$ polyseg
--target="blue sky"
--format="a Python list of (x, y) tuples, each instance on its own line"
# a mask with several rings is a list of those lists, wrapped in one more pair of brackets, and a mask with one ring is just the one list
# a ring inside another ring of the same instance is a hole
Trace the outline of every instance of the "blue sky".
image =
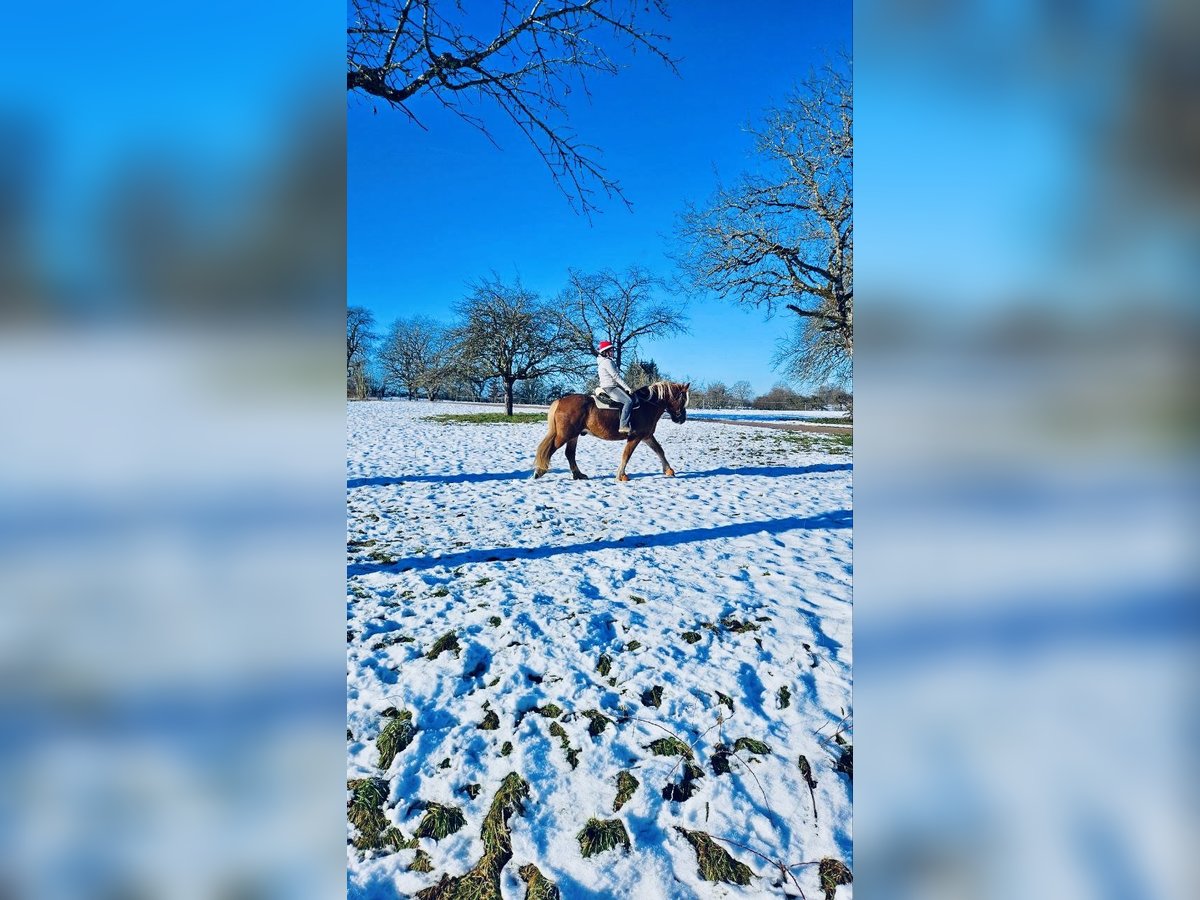
[[(533, 151), (501, 118), (481, 109), (502, 149), (425, 98), (413, 108), (429, 130), (423, 131), (380, 102), (354, 96), (349, 99), (348, 214), (349, 303), (369, 307), (384, 325), (398, 317), (421, 314), (443, 319), (471, 281), (494, 271), (552, 297), (564, 286), (568, 267), (586, 270), (641, 264), (666, 276), (673, 275), (674, 220), (687, 201), (703, 202), (720, 178), (731, 179), (752, 164), (752, 142), (743, 127), (784, 96), (800, 78), (851, 42), (851, 3), (765, 2), (751, 5), (699, 2), (675, 5), (667, 30), (672, 55), (680, 58), (679, 78), (645, 54), (623, 60), (632, 64), (618, 78), (593, 81), (590, 105), (582, 96), (571, 109), (571, 122), (579, 137), (603, 149), (602, 161), (634, 206), (630, 214), (619, 201), (606, 202), (591, 222), (571, 211)], [(776, 342), (788, 329), (791, 321), (696, 295), (691, 301), (691, 334), (643, 344), (639, 351), (675, 377), (732, 382), (744, 379), (763, 392), (780, 378), (769, 366)]]

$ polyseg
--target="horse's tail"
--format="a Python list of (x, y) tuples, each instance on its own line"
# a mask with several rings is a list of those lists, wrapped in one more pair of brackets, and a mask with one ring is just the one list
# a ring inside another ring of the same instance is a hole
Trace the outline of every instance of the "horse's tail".
[(538, 446), (535, 458), (535, 477), (539, 477), (549, 469), (550, 458), (555, 448), (557, 429), (555, 418), (559, 400), (555, 400), (550, 405), (547, 416), (548, 430), (546, 435)]

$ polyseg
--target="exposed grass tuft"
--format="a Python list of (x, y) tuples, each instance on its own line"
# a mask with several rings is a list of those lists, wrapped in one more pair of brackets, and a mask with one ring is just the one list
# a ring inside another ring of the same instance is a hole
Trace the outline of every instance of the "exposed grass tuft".
[(669, 783), (662, 790), (662, 799), (673, 802), (682, 802), (691, 798), (697, 789), (696, 779), (704, 777), (703, 769), (689, 762), (684, 765), (681, 780), (677, 783)]
[(693, 760), (693, 750), (685, 743), (673, 735), (652, 741), (647, 747), (656, 755), (671, 756), (679, 756), (689, 760)]
[(645, 604), (647, 602), (645, 598), (640, 596), (631, 594), (630, 599), (637, 605)]
[(381, 779), (367, 778), (347, 781), (347, 788), (352, 793), (347, 803), (347, 820), (358, 831), (358, 836), (353, 841), (353, 845), (360, 850), (382, 849), (384, 845), (383, 832), (390, 826), (382, 810), (388, 791), (388, 783)]
[(561, 746), (572, 769), (575, 769), (578, 765), (579, 749), (571, 747), (568, 734), (559, 722), (552, 722), (549, 728), (549, 733), (553, 736), (560, 738)]
[(493, 710), (488, 710), (483, 719), (476, 727), (480, 730), (498, 730), (500, 725), (498, 714)]
[(562, 715), (563, 711), (559, 706), (553, 703), (549, 703), (535, 710), (540, 715), (547, 718), (557, 718)]
[(582, 715), (589, 719), (588, 733), (593, 737), (600, 735), (605, 729), (607, 725), (612, 724), (613, 720), (596, 710), (583, 711)]
[(467, 795), (471, 799), (475, 799), (482, 790), (482, 786), (478, 783), (470, 783), (459, 788), (459, 792)]
[(436, 659), (441, 653), (448, 651), (453, 651), (457, 657), (461, 649), (455, 633), (452, 631), (446, 633), (436, 641), (426, 655), (427, 659), (432, 660)]
[(628, 771), (621, 771), (617, 777), (617, 794), (613, 806), (613, 811), (616, 812), (632, 797), (640, 785), (640, 782)]
[(546, 413), (536, 412), (514, 412), (510, 417), (503, 412), (487, 413), (479, 413), (441, 414), (423, 417), (424, 420), (447, 425), (498, 424), (515, 424), (544, 423), (546, 419)]
[(431, 838), (438, 841), (456, 832), (465, 826), (466, 822), (460, 808), (446, 806), (431, 802), (426, 805), (425, 812), (414, 833), (417, 838)]
[(730, 616), (722, 619), (720, 624), (726, 629), (737, 633), (741, 633), (751, 631), (758, 631), (761, 627), (749, 621), (740, 621), (734, 617)]
[(852, 746), (848, 746), (843, 749), (835, 766), (835, 771), (844, 772), (852, 782), (853, 775), (853, 750)]
[(738, 752), (744, 750), (750, 753), (763, 756), (772, 754), (771, 748), (763, 742), (749, 737), (741, 737), (736, 740), (733, 746), (733, 752)]
[(732, 858), (728, 852), (714, 841), (707, 833), (700, 831), (692, 831), (676, 826), (676, 830), (684, 836), (695, 850), (700, 875), (703, 880), (715, 882), (724, 882), (741, 885), (748, 885), (754, 876), (752, 870), (746, 865)]
[(622, 822), (618, 819), (602, 820), (591, 817), (577, 836), (582, 856), (586, 858), (619, 847), (629, 850), (631, 846), (628, 834)]
[(782, 709), (790, 707), (791, 699), (791, 692), (788, 686), (785, 685), (780, 687), (777, 693), (777, 699), (778, 707)]
[(385, 771), (390, 767), (396, 755), (408, 747), (415, 737), (416, 729), (411, 712), (407, 710), (396, 711), (394, 716), (390, 716), (376, 740), (376, 747), (379, 752), (378, 768)]
[(502, 623), (501, 617), (493, 615), (488, 620), (489, 624), (495, 627), (499, 627)]
[(643, 706), (656, 708), (660, 708), (663, 694), (663, 689), (661, 685), (656, 685), (641, 694), (641, 702)]
[(824, 858), (820, 861), (819, 870), (820, 881), (825, 900), (834, 900), (837, 887), (841, 885), (848, 885), (852, 883), (853, 877), (849, 869), (841, 862), (833, 858)]
[(710, 765), (714, 774), (717, 775), (727, 774), (731, 772), (730, 760), (731, 752), (729, 747), (722, 743), (716, 745), (710, 760)]
[(502, 757), (506, 757), (510, 755), (513, 749), (513, 745), (511, 741), (505, 741), (501, 747), (500, 753)]
[(694, 644), (700, 641), (702, 636), (698, 632), (692, 631), (684, 631), (681, 636), (688, 644)]
[(613, 659), (606, 654), (601, 654), (597, 662), (596, 671), (600, 672), (600, 676), (608, 677), (610, 673)]
[(631, 640), (626, 644), (625, 649), (628, 652), (632, 652), (638, 649), (642, 646), (641, 642), (635, 640)]
[(727, 706), (731, 713), (735, 711), (734, 701), (729, 696), (717, 691), (715, 693), (718, 699), (718, 703)]
[(545, 877), (534, 864), (530, 863), (519, 868), (518, 873), (527, 886), (524, 900), (561, 900), (561, 894), (557, 886)]
[(429, 854), (421, 848), (417, 848), (417, 850), (413, 860), (408, 867), (408, 871), (427, 873), (433, 870), (432, 860)]

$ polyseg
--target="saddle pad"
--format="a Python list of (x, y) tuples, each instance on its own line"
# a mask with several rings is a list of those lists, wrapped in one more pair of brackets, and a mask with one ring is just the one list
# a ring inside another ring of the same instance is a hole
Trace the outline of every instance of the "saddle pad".
[(592, 392), (592, 398), (598, 407), (610, 409), (619, 409), (622, 405), (615, 401), (601, 390), (597, 389)]

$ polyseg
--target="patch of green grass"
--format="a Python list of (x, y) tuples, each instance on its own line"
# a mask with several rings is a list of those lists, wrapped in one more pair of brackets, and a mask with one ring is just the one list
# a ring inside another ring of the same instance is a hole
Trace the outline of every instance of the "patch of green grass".
[(645, 746), (655, 755), (670, 756), (679, 756), (691, 761), (694, 757), (692, 749), (685, 743), (675, 736), (670, 736), (657, 739)]
[(852, 746), (846, 746), (842, 751), (835, 765), (835, 771), (844, 772), (852, 781), (853, 775), (853, 750)]
[(694, 644), (700, 641), (702, 637), (698, 632), (692, 631), (684, 631), (681, 636), (688, 644)]
[(559, 722), (552, 722), (549, 728), (549, 733), (553, 736), (558, 737), (562, 748), (572, 769), (577, 768), (578, 764), (579, 750), (570, 745), (569, 737), (566, 731)]
[(502, 623), (501, 617), (493, 615), (488, 620), (489, 624), (495, 627), (499, 627)]
[(640, 642), (636, 640), (631, 640), (626, 644), (625, 649), (628, 653), (636, 650), (642, 646)]
[(378, 651), (397, 644), (410, 643), (414, 642), (414, 638), (401, 634), (395, 633), (385, 637), (371, 646), (371, 651)]
[(748, 621), (740, 621), (734, 617), (730, 616), (722, 619), (720, 624), (725, 628), (736, 633), (740, 633), (759, 630), (760, 626)]
[(347, 542), (347, 548), (351, 550), (361, 549), (371, 547), (375, 545), (377, 541), (373, 539), (369, 539), (365, 540), (352, 540)]
[(638, 595), (631, 594), (630, 598), (636, 605), (644, 604), (647, 602), (645, 598)]
[(660, 708), (663, 694), (663, 687), (660, 685), (656, 685), (641, 694), (641, 702), (643, 706), (656, 708)]
[(563, 714), (562, 708), (552, 702), (534, 710), (540, 715), (547, 718), (557, 718)]
[(432, 592), (431, 596), (437, 598), (445, 597), (450, 593), (448, 588), (444, 586), (440, 586)]
[(439, 764), (438, 769), (447, 769), (451, 767), (451, 761), (449, 757), (445, 757)]
[(825, 900), (834, 900), (837, 886), (851, 884), (853, 880), (852, 874), (848, 868), (838, 860), (831, 858), (823, 858), (820, 862), (818, 871), (822, 890), (824, 894)]
[[(378, 768), (385, 771), (390, 767), (396, 755), (408, 747), (414, 739), (417, 730), (410, 711), (390, 708), (384, 712), (388, 720), (376, 740), (376, 747), (379, 752)], [(388, 716), (389, 711), (394, 714)]]
[(718, 776), (723, 774), (727, 774), (731, 772), (730, 760), (731, 752), (729, 747), (722, 743), (716, 745), (710, 758), (710, 763), (713, 773)]
[(455, 632), (451, 631), (445, 634), (436, 641), (431, 648), (425, 655), (428, 660), (435, 660), (442, 652), (453, 651), (457, 657), (461, 649), (456, 636)]
[(587, 710), (581, 714), (589, 720), (588, 734), (594, 737), (599, 736), (613, 720), (596, 710)]
[(780, 687), (777, 693), (777, 702), (779, 708), (789, 708), (791, 701), (791, 692), (788, 686), (786, 685)]
[(591, 817), (577, 836), (582, 856), (586, 858), (619, 847), (629, 850), (631, 846), (628, 834), (622, 822), (618, 819), (602, 820)]
[(515, 424), (544, 423), (546, 419), (546, 413), (523, 412), (514, 412), (512, 417), (500, 412), (492, 413), (481, 413), (440, 414), (424, 417), (424, 420), (442, 424), (461, 425), (484, 424)]
[(612, 665), (612, 658), (605, 654), (601, 654), (597, 662), (596, 671), (600, 673), (601, 676), (607, 677), (610, 673)]
[(748, 885), (754, 876), (752, 870), (745, 864), (732, 858), (728, 852), (714, 841), (710, 835), (701, 831), (692, 831), (676, 826), (675, 830), (684, 836), (692, 846), (696, 854), (700, 876), (703, 880), (715, 882), (724, 882), (741, 885)]
[(721, 692), (717, 691), (715, 693), (719, 704), (727, 706), (732, 714), (735, 710), (734, 701), (727, 695)]
[(497, 713), (493, 710), (488, 710), (483, 719), (476, 727), (480, 730), (498, 730), (500, 725), (500, 721)]
[(367, 558), (373, 561), (388, 566), (393, 565), (399, 561), (399, 557), (394, 556), (387, 552), (381, 550), (371, 551)]
[(463, 793), (471, 799), (475, 799), (482, 790), (482, 786), (478, 783), (470, 783), (459, 788), (459, 792)]
[(493, 580), (489, 577), (481, 577), (473, 583), (473, 587), (481, 587), (486, 585)]
[(616, 812), (631, 798), (641, 784), (628, 770), (622, 770), (617, 777), (617, 792), (613, 806), (613, 811)]
[(520, 867), (518, 874), (527, 886), (524, 900), (561, 900), (561, 894), (557, 886), (542, 874), (535, 864), (530, 863)]
[(380, 849), (384, 846), (382, 834), (389, 824), (383, 814), (382, 807), (387, 797), (388, 787), (383, 779), (367, 778), (347, 781), (347, 787), (351, 794), (347, 804), (347, 820), (359, 833), (352, 843), (358, 850)]
[(424, 815), (413, 833), (418, 838), (431, 838), (438, 841), (456, 832), (465, 826), (466, 822), (460, 808), (446, 806), (431, 802), (426, 805)]
[(408, 867), (408, 871), (413, 871), (423, 873), (427, 873), (433, 870), (432, 860), (429, 853), (418, 847), (413, 860)]
[(505, 741), (501, 747), (500, 753), (502, 757), (506, 757), (510, 755), (513, 749), (513, 745), (511, 741)]
[(736, 740), (733, 746), (733, 752), (738, 752), (744, 750), (750, 753), (763, 756), (772, 754), (771, 748), (763, 742), (749, 737), (741, 737)]

